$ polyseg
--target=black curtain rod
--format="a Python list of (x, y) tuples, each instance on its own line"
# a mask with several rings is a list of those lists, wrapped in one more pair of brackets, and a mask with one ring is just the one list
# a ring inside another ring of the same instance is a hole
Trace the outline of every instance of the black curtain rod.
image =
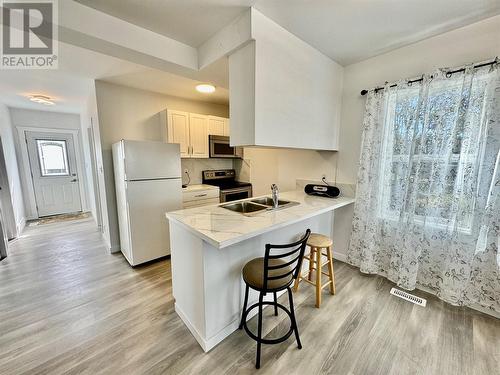
[[(490, 62), (482, 63), (474, 66), (475, 69), (491, 65), (498, 63), (498, 58), (496, 58), (496, 59)], [(447, 77), (451, 77), (453, 74), (461, 72), (465, 72), (465, 68), (460, 68), (462, 69), (459, 69), (447, 72), (446, 75)], [(423, 78), (412, 80), (410, 80), (406, 83), (411, 84), (424, 81), (423, 80)], [(363, 96), (367, 94), (368, 90), (364, 89), (359, 93)], [(381, 90), (385, 88), (383, 87), (378, 87), (373, 90), (377, 92)], [(388, 87), (396, 87), (397, 85), (398, 84), (393, 84)]]

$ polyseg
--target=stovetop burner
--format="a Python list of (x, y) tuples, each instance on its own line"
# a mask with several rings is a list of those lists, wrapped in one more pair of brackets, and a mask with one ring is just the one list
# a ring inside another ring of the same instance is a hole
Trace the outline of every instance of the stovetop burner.
[(208, 181), (203, 183), (207, 184), (217, 186), (221, 189), (219, 190), (232, 189), (242, 187), (251, 186), (251, 183), (246, 182), (242, 182), (233, 180), (234, 181)]
[(206, 170), (202, 172), (202, 183), (217, 186), (222, 190), (251, 186), (251, 183), (245, 182), (235, 181), (235, 169), (228, 169), (226, 170)]

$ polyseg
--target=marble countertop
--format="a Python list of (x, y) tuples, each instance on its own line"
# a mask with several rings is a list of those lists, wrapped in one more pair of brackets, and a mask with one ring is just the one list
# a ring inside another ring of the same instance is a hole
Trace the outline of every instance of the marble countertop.
[(198, 191), (207, 190), (219, 190), (219, 187), (213, 185), (201, 184), (195, 184), (191, 185), (186, 186), (188, 187), (183, 187), (182, 190), (184, 192)]
[[(341, 207), (354, 203), (355, 199), (350, 197), (324, 198), (307, 195), (301, 190), (280, 193), (280, 199), (298, 202), (298, 205), (278, 210), (264, 211), (248, 216), (222, 208), (218, 205), (212, 205), (170, 212), (166, 213), (167, 218), (180, 224), (188, 230), (214, 246), (218, 248), (223, 248), (256, 236)], [(259, 198), (255, 197), (247, 200)]]

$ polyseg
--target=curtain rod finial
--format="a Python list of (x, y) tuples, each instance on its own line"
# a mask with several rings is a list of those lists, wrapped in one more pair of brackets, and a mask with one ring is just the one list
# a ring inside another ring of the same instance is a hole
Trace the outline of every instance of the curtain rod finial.
[(360, 94), (363, 96), (367, 94), (368, 92), (368, 90), (364, 89), (362, 90), (361, 90)]

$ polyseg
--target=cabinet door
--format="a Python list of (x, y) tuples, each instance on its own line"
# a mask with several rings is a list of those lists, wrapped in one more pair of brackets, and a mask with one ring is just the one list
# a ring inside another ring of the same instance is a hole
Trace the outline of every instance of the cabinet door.
[(191, 151), (191, 157), (196, 158), (209, 158), (208, 131), (208, 116), (191, 113), (189, 115), (189, 128)]
[(213, 116), (208, 116), (209, 130), (209, 134), (212, 135), (217, 135), (222, 136), (226, 135), (225, 130), (226, 126), (225, 125), (226, 119), (224, 118)]
[(226, 136), (230, 136), (230, 123), (229, 119), (224, 119), (224, 135)]
[(189, 157), (190, 134), (189, 125), (189, 113), (180, 111), (168, 110), (168, 120), (167, 143), (176, 143), (180, 144), (180, 153), (181, 157)]

